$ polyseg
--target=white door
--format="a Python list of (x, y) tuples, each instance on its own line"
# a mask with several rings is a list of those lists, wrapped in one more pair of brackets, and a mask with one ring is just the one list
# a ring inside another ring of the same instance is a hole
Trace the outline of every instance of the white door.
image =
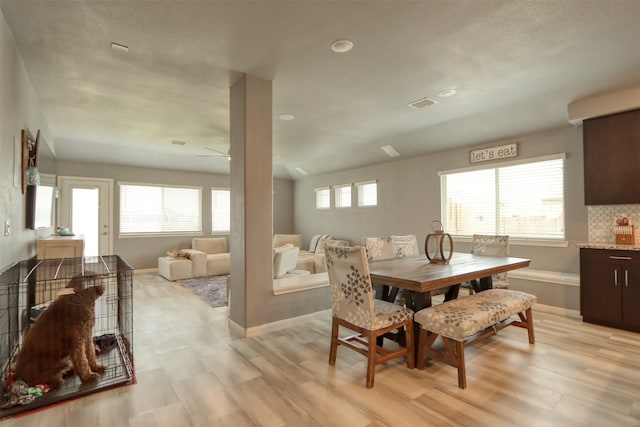
[(67, 227), (76, 235), (83, 235), (85, 243), (84, 256), (111, 255), (113, 250), (113, 239), (112, 224), (113, 220), (112, 207), (113, 181), (109, 179), (75, 177), (59, 176), (58, 181), (58, 186), (60, 190), (58, 220), (58, 226)]

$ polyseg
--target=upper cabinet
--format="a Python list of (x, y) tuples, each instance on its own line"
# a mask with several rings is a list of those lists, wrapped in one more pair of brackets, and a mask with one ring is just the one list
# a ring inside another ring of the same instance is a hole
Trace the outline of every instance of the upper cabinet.
[(585, 204), (590, 205), (635, 204), (640, 203), (640, 109), (616, 114), (589, 119), (583, 122), (584, 165), (585, 187)]

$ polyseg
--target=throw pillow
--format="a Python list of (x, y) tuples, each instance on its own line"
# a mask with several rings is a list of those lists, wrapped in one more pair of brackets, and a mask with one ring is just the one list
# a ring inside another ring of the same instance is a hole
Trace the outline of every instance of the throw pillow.
[(321, 234), (323, 235), (314, 235), (310, 241), (309, 252), (316, 253), (319, 248), (323, 252), (324, 248), (323, 244), (325, 239), (331, 238), (331, 236), (326, 234)]
[(295, 247), (292, 245), (289, 247), (282, 247), (273, 249), (274, 255), (274, 278), (281, 278), (289, 272), (295, 269), (299, 252), (299, 248)]

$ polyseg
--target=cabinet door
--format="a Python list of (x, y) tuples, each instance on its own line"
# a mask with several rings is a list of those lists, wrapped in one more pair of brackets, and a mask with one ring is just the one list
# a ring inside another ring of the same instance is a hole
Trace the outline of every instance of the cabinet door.
[[(617, 325), (621, 323), (621, 296), (620, 276), (617, 268), (609, 262), (597, 262), (593, 260), (586, 261), (581, 257), (580, 275), (581, 277), (581, 312), (585, 321), (610, 325)], [(616, 274), (618, 281), (616, 286)]]
[(622, 320), (624, 327), (636, 331), (640, 331), (640, 267), (636, 266), (626, 266), (621, 268), (623, 277), (622, 300)]
[(583, 124), (585, 198), (585, 203), (589, 205), (608, 204), (625, 204), (640, 203), (640, 109), (586, 120)]

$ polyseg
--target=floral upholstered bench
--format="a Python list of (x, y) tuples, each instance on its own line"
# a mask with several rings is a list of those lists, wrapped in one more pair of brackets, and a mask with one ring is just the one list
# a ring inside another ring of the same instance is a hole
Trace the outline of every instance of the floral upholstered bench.
[[(529, 343), (534, 344), (535, 341), (531, 307), (537, 302), (536, 296), (519, 291), (503, 289), (489, 289), (470, 296), (449, 301), (437, 306), (426, 308), (416, 313), (414, 319), (421, 326), (420, 330), (417, 368), (423, 370), (426, 357), (442, 361), (458, 368), (458, 384), (461, 389), (466, 388), (466, 375), (464, 353), (466, 347), (495, 334), (501, 329), (509, 325), (526, 328), (528, 332)], [(439, 335), (444, 343), (444, 350), (438, 350), (431, 348)], [(517, 314), (520, 320), (511, 317)]]

